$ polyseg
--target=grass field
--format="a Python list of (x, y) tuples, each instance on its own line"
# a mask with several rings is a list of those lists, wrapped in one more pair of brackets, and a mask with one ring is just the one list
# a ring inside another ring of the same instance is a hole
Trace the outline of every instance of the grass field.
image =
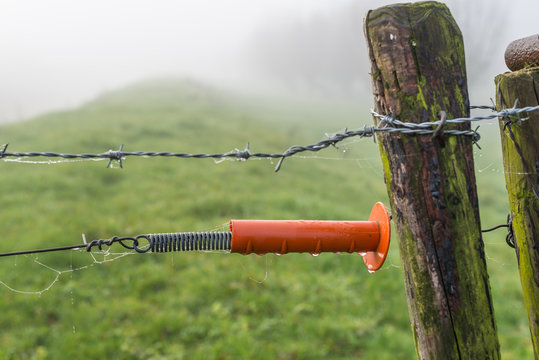
[[(59, 272), (90, 265), (87, 269), (63, 273), (51, 289), (38, 295), (21, 294), (0, 286), (0, 359), (415, 359), (397, 245), (394, 235), (389, 260), (379, 272), (369, 275), (359, 256), (347, 254), (265, 256), (212, 253), (179, 253), (132, 255), (99, 265), (83, 250), (0, 259), (0, 281), (20, 291), (37, 291), (47, 288)], [(106, 160), (47, 164), (0, 162), (1, 252), (81, 243), (81, 232), (91, 239), (159, 232), (222, 230), (229, 219), (366, 219), (375, 201), (388, 202), (376, 145), (368, 138), (300, 158), (287, 159), (279, 173), (273, 173), (275, 163), (268, 160), (230, 161), (128, 158), (122, 168), (106, 169)], [(309, 144), (324, 138), (324, 133), (371, 124), (367, 105), (348, 106), (285, 102), (230, 95), (190, 81), (148, 82), (107, 94), (75, 110), (51, 113), (25, 122), (0, 127), (0, 143), (9, 142), (11, 151), (102, 152), (124, 145), (125, 151), (225, 152), (251, 144), (251, 151), (282, 152), (292, 144)], [(504, 242), (504, 231), (484, 235), (503, 359), (524, 359), (533, 357), (514, 253)], [(504, 222), (508, 211), (496, 126), (482, 125), (482, 149), (475, 154), (483, 228)]]

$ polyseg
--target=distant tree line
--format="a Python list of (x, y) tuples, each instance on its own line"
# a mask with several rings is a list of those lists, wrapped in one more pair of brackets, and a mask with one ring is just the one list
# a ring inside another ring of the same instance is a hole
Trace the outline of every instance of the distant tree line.
[[(315, 13), (308, 17), (290, 16), (261, 24), (250, 40), (247, 51), (250, 68), (265, 81), (274, 85), (284, 87), (291, 91), (315, 93), (322, 96), (350, 97), (357, 98), (370, 90), (370, 82), (367, 75), (370, 68), (363, 32), (363, 18), (368, 10), (379, 7), (380, 1), (351, 1), (327, 11)], [(482, 82), (487, 82), (486, 87), (492, 86), (492, 69), (493, 57), (502, 58), (506, 43), (501, 39), (507, 14), (502, 6), (493, 2), (454, 0), (447, 2), (464, 35), (468, 73), (468, 80), (472, 88)], [(498, 73), (506, 69), (496, 69)]]

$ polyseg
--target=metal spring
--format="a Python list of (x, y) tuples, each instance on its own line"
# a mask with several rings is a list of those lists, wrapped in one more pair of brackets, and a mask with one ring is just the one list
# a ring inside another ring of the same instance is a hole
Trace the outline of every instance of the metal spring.
[(231, 246), (232, 232), (188, 232), (186, 233), (167, 233), (151, 234), (147, 235), (150, 244), (149, 249), (153, 252), (192, 251), (196, 251), (200, 250), (204, 251), (211, 250), (230, 250)]

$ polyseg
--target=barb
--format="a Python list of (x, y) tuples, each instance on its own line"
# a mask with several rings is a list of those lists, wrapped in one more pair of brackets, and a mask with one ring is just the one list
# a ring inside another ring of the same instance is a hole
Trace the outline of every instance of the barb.
[[(298, 153), (307, 151), (316, 152), (331, 146), (336, 147), (336, 144), (350, 137), (371, 137), (376, 142), (376, 133), (380, 132), (399, 133), (409, 135), (422, 135), (431, 134), (436, 137), (446, 124), (460, 124), (493, 119), (499, 117), (505, 118), (516, 117), (521, 121), (526, 119), (520, 119), (520, 113), (539, 110), (539, 106), (519, 108), (515, 107), (492, 114), (465, 118), (447, 119), (443, 116), (438, 120), (430, 122), (418, 123), (403, 122), (394, 116), (377, 114), (373, 109), (371, 114), (380, 120), (378, 127), (365, 125), (363, 129), (355, 130), (345, 130), (311, 145), (294, 145), (290, 147), (283, 153), (277, 153), (251, 152), (249, 142), (244, 150), (236, 150), (225, 153), (188, 153), (166, 152), (131, 152), (123, 151), (124, 144), (117, 151), (111, 150), (107, 152), (98, 154), (92, 153), (75, 154), (51, 152), (7, 152), (7, 143), (0, 152), (0, 159), (10, 157), (20, 158), (25, 157), (59, 157), (67, 159), (110, 159), (107, 167), (111, 167), (112, 161), (118, 161), (121, 168), (123, 168), (122, 160), (130, 156), (145, 157), (160, 157), (193, 158), (199, 159), (206, 158), (221, 159), (228, 158), (245, 161), (251, 158), (279, 159), (275, 172), (279, 171), (284, 160)], [(474, 144), (478, 145), (481, 136), (477, 131), (478, 127), (474, 130), (443, 129), (443, 135), (460, 136), (470, 136)], [(490, 106), (476, 106), (472, 108), (494, 109)]]
[(109, 153), (109, 161), (107, 165), (107, 167), (108, 169), (111, 165), (113, 160), (115, 160), (119, 162), (120, 168), (123, 168), (122, 160), (123, 152), (122, 152), (124, 144), (123, 146), (123, 144), (119, 147), (121, 148), (117, 151), (109, 150), (108, 155)]
[(1, 160), (4, 156), (4, 154), (5, 154), (9, 144), (7, 143), (1, 146), (4, 148), (0, 151), (0, 158)]

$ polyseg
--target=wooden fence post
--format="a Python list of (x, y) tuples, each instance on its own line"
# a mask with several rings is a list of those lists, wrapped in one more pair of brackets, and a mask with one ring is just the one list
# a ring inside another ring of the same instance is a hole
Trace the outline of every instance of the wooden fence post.
[[(539, 199), (539, 112), (535, 111), (527, 114), (521, 114), (521, 118), (530, 118), (524, 121), (519, 121), (515, 118), (500, 119), (499, 123), (500, 129), (505, 173), (517, 258), (525, 302), (528, 315), (532, 341), (536, 359), (539, 359)], [(498, 91), (497, 96), (497, 108), (512, 107), (518, 98), (518, 107), (535, 106), (539, 104), (539, 66), (499, 75), (495, 79)]]
[[(455, 136), (409, 135), (383, 132), (378, 134), (380, 150), (394, 222), (399, 238), (399, 244), (412, 329), (418, 357), (424, 359), (498, 359), (500, 355), (481, 231), (474, 171), (472, 142), (469, 136)], [(463, 41), (459, 28), (445, 5), (435, 2), (422, 2), (411, 4), (396, 4), (369, 11), (365, 19), (365, 30), (371, 62), (375, 109), (380, 113), (393, 115), (400, 120), (415, 123), (438, 120), (440, 110), (446, 111), (448, 119), (469, 116), (469, 107)], [(469, 123), (450, 127), (469, 130)]]

